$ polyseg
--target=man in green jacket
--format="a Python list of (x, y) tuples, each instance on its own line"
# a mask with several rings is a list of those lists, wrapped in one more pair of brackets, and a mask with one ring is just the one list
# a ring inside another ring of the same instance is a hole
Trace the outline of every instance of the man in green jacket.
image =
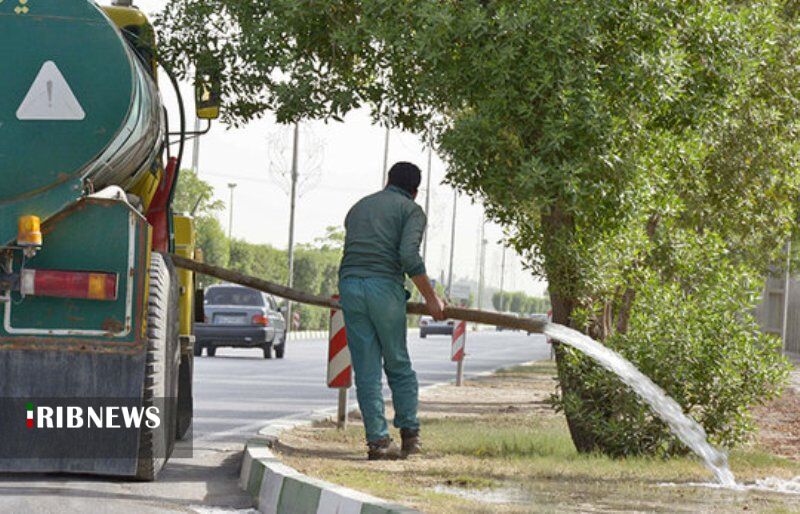
[[(418, 382), (407, 351), (406, 330), (406, 303), (410, 295), (404, 288), (404, 276), (409, 276), (425, 299), (430, 313), (437, 320), (444, 320), (444, 303), (434, 292), (419, 251), (427, 220), (422, 208), (414, 202), (421, 179), (420, 169), (411, 163), (399, 162), (390, 168), (387, 188), (357, 201), (345, 218), (346, 235), (343, 256), (339, 271), (339, 289), (354, 372), (357, 396), (365, 427), (369, 460), (404, 458), (419, 451)], [(402, 449), (392, 442), (385, 417), (382, 390), (382, 367), (386, 374), (391, 391), (395, 413), (394, 426), (401, 431)]]

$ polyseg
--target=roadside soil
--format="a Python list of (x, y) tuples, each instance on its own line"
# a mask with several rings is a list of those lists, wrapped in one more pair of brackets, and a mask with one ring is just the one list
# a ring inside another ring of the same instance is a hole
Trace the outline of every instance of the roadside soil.
[(792, 460), (800, 462), (800, 369), (796, 369), (790, 376), (790, 383), (782, 397), (763, 406), (757, 407), (754, 411), (754, 416), (758, 421), (759, 431), (757, 437), (757, 442), (774, 454), (782, 456)]
[[(555, 390), (554, 364), (544, 361), (496, 372), (489, 376), (467, 381), (463, 387), (448, 385), (423, 390), (419, 406), (425, 452), (406, 461), (367, 462), (362, 426), (356, 412), (351, 414), (348, 430), (339, 431), (329, 422), (302, 427), (283, 433), (275, 449), (284, 462), (304, 473), (432, 513), (469, 512), (618, 512), (631, 511), (668, 512), (800, 512), (800, 496), (753, 490), (729, 491), (712, 486), (710, 473), (694, 458), (679, 458), (666, 460), (642, 458), (616, 460), (599, 455), (580, 455), (573, 448), (562, 415), (554, 412), (545, 401)], [(761, 478), (796, 479), (800, 494), (800, 373), (794, 373), (797, 389), (789, 388), (781, 398), (755, 411), (760, 429), (751, 446), (731, 453), (730, 464), (740, 483), (753, 484)]]

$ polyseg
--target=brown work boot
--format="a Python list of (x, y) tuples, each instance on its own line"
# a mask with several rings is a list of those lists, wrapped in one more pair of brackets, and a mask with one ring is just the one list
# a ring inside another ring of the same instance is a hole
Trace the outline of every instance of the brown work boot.
[(419, 429), (410, 429), (402, 428), (401, 433), (402, 445), (401, 450), (402, 456), (404, 459), (411, 455), (421, 453), (421, 446), (419, 434)]
[(368, 460), (397, 460), (402, 458), (400, 449), (388, 436), (379, 440), (368, 442)]

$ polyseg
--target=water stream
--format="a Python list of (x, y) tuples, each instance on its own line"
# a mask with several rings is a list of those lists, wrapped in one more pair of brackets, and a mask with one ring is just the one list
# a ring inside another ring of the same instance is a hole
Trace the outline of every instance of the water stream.
[(678, 403), (666, 394), (662, 389), (643, 374), (631, 363), (616, 352), (602, 345), (584, 334), (561, 325), (549, 323), (545, 326), (544, 334), (576, 349), (589, 356), (605, 368), (614, 373), (627, 385), (637, 393), (670, 428), (673, 433), (688, 447), (702, 459), (707, 467), (713, 472), (719, 484), (724, 487), (736, 487), (735, 478), (728, 466), (727, 455), (708, 443), (705, 431), (701, 425), (686, 415)]

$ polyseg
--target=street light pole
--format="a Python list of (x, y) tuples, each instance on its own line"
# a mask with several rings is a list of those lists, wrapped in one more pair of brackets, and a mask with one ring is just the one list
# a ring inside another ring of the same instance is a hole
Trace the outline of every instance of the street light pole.
[[(432, 146), (429, 146), (428, 151), (428, 161), (426, 183), (425, 210), (426, 217), (430, 218), (430, 186), (431, 180), (432, 158)], [(425, 262), (427, 251), (428, 233), (430, 233), (427, 226), (424, 234), (422, 254), (423, 260)]]
[(380, 186), (381, 190), (387, 184), (388, 180), (388, 155), (389, 151), (390, 131), (390, 127), (391, 119), (390, 117), (387, 123), (385, 134), (384, 150), (383, 167), (382, 182)]
[(504, 280), (505, 275), (506, 253), (506, 247), (507, 246), (503, 245), (502, 252), (501, 266), (500, 287), (500, 311), (505, 313)]
[[(290, 209), (288, 255), (288, 287), (293, 287), (294, 253), (294, 234), (297, 186), (298, 176), (299, 123), (295, 123), (294, 128), (291, 176)], [(286, 332), (288, 333), (292, 324), (292, 302), (287, 300)]]
[(480, 233), (481, 242), (479, 264), (479, 277), (477, 307), (480, 310), (483, 306), (484, 281), (485, 275), (485, 261), (487, 241), (485, 237), (485, 225), (486, 221), (484, 212), (484, 214), (481, 225), (481, 235)]
[(451, 230), (450, 253), (448, 277), (447, 292), (447, 296), (449, 297), (452, 289), (453, 275), (454, 254), (456, 221), (456, 214), (458, 193), (456, 189), (454, 189), (453, 204), (453, 208)]
[(229, 259), (230, 259), (232, 247), (232, 241), (233, 219), (233, 210), (234, 190), (238, 185), (235, 183), (229, 183), (228, 186), (230, 191), (229, 210), (229, 228), (228, 232), (229, 246)]
[(195, 174), (199, 173), (199, 159), (200, 143), (200, 139), (197, 135), (200, 131), (200, 119), (196, 117), (194, 125), (194, 130), (195, 134), (193, 144), (192, 169), (195, 173)]

